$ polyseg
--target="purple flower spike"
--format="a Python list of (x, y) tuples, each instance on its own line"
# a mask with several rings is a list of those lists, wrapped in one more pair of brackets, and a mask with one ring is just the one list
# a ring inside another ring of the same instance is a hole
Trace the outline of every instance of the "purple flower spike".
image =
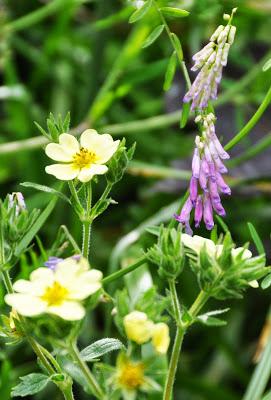
[(199, 227), (200, 223), (202, 219), (203, 213), (203, 207), (202, 198), (200, 194), (197, 198), (195, 209), (194, 219), (195, 221), (195, 226), (198, 227)]
[(204, 197), (203, 212), (203, 218), (207, 229), (209, 230), (213, 229), (214, 225), (213, 215), (212, 206), (209, 194), (206, 193)]
[(60, 261), (64, 261), (62, 260), (64, 259), (53, 256), (50, 256), (48, 260), (44, 263), (45, 266), (54, 271), (57, 265)]
[(193, 176), (192, 175), (190, 182), (190, 198), (193, 205), (194, 206), (195, 206), (197, 198), (198, 184), (198, 179)]

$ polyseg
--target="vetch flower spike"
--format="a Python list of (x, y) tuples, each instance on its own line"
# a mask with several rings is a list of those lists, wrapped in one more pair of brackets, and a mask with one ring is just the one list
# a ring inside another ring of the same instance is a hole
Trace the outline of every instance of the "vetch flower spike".
[(46, 146), (45, 151), (47, 156), (56, 161), (60, 162), (60, 164), (54, 164), (46, 167), (45, 170), (48, 174), (54, 175), (57, 179), (67, 181), (77, 178), (82, 182), (88, 182), (96, 175), (101, 175), (106, 173), (109, 168), (105, 165), (117, 150), (120, 142), (119, 140), (114, 141), (110, 134), (99, 135), (94, 129), (88, 129), (82, 133), (79, 141), (72, 135), (64, 133), (59, 136), (59, 143), (51, 143)]
[(228, 54), (230, 47), (233, 43), (236, 31), (236, 26), (231, 25), (232, 17), (236, 10), (234, 9), (231, 16), (228, 20), (228, 24), (226, 26), (220, 25), (211, 37), (209, 43), (201, 50), (193, 56), (194, 66), (190, 69), (193, 71), (200, 71), (188, 92), (186, 94), (183, 101), (188, 102), (192, 101), (191, 110), (196, 109), (201, 110), (207, 107), (209, 99), (217, 99), (218, 86), (221, 80), (223, 67), (227, 65)]
[(176, 220), (182, 223), (185, 227), (186, 233), (191, 234), (193, 233), (190, 227), (190, 214), (193, 208), (195, 209), (194, 218), (196, 227), (199, 227), (201, 220), (203, 219), (208, 230), (210, 230), (214, 227), (213, 211), (221, 216), (225, 216), (226, 212), (221, 203), (220, 193), (230, 195), (231, 191), (229, 187), (225, 182), (222, 176), (228, 171), (223, 162), (224, 160), (229, 158), (229, 154), (224, 150), (215, 132), (215, 117), (213, 113), (207, 114), (203, 113), (195, 118), (195, 122), (200, 125), (201, 137), (197, 136), (195, 142), (196, 146), (193, 157), (192, 164), (192, 176), (190, 182), (190, 194), (179, 215), (175, 216)]
[(87, 260), (82, 257), (78, 260), (71, 257), (56, 263), (53, 270), (49, 268), (39, 268), (32, 272), (30, 276), (30, 280), (25, 280), (21, 279), (15, 282), (13, 286), (15, 293), (5, 295), (5, 302), (21, 315), (28, 317), (34, 317), (44, 313), (54, 314), (66, 320), (74, 321), (82, 319), (85, 314), (85, 310), (81, 302), (92, 294), (96, 292), (101, 288), (102, 272), (95, 269), (90, 269)]

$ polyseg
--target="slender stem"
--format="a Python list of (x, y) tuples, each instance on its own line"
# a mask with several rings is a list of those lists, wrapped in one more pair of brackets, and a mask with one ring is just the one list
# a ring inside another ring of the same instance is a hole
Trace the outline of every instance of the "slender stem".
[(147, 260), (147, 258), (145, 257), (143, 257), (140, 259), (135, 263), (129, 266), (111, 274), (103, 279), (102, 282), (103, 284), (107, 284), (112, 282), (112, 281), (116, 280), (129, 273), (133, 271), (144, 264)]
[(82, 249), (82, 253), (85, 258), (88, 258), (89, 254), (90, 239), (91, 227), (92, 222), (90, 218), (91, 209), (92, 197), (92, 188), (91, 183), (90, 181), (87, 185), (86, 190), (87, 191), (86, 198), (86, 202), (85, 219), (83, 222), (83, 232)]
[(63, 392), (65, 400), (74, 400), (73, 391), (72, 392), (72, 387), (71, 385), (69, 386), (65, 389), (63, 389)]
[(3, 269), (5, 270), (2, 270), (2, 273), (3, 279), (7, 292), (10, 294), (14, 292), (13, 289), (12, 283), (10, 277), (10, 276), (7, 270)]
[(84, 221), (83, 224), (83, 232), (82, 249), (82, 256), (88, 259), (89, 253), (90, 237), (91, 227), (91, 222), (89, 221)]
[(256, 124), (266, 109), (269, 105), (271, 101), (271, 85), (264, 99), (259, 107), (255, 113), (245, 126), (242, 129), (239, 133), (235, 135), (233, 139), (231, 139), (226, 145), (224, 150), (228, 150), (232, 148), (246, 136), (248, 135), (251, 130)]
[(185, 332), (185, 331), (182, 325), (181, 316), (181, 311), (177, 293), (176, 288), (176, 283), (174, 279), (170, 279), (168, 282), (169, 284), (170, 294), (176, 322), (177, 322), (176, 334), (170, 361), (169, 368), (165, 385), (163, 396), (163, 400), (170, 400), (172, 392), (178, 365), (179, 357)]
[(175, 338), (172, 352), (170, 361), (168, 373), (164, 390), (163, 396), (163, 400), (170, 400), (173, 388), (176, 373), (179, 359), (179, 357), (182, 346), (185, 331), (183, 330), (178, 327), (177, 329)]
[(197, 297), (192, 305), (189, 310), (189, 314), (194, 318), (195, 318), (201, 309), (206, 303), (208, 300), (210, 296), (207, 292), (205, 292), (202, 290)]
[(188, 72), (185, 62), (180, 55), (178, 49), (177, 49), (170, 30), (166, 20), (164, 16), (156, 2), (155, 0), (154, 3), (154, 4), (157, 11), (164, 26), (165, 26), (166, 32), (168, 36), (174, 50), (175, 50), (180, 66), (180, 67), (183, 73), (186, 83), (188, 90), (191, 86), (191, 81)]
[(89, 369), (87, 365), (82, 359), (80, 355), (79, 351), (75, 343), (74, 342), (71, 346), (70, 351), (71, 349), (71, 355), (73, 359), (77, 364), (81, 370), (85, 377), (93, 394), (99, 399), (105, 399), (105, 396), (103, 392), (95, 378)]
[(81, 215), (83, 215), (84, 211), (84, 209), (81, 204), (80, 200), (73, 181), (71, 180), (72, 181), (68, 181), (69, 188), (70, 190), (76, 211)]

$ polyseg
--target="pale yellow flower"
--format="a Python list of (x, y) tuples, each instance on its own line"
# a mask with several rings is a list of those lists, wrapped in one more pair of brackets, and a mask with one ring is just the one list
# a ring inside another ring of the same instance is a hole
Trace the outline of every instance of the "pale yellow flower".
[(154, 325), (152, 335), (152, 343), (157, 353), (164, 354), (166, 354), (170, 343), (169, 329), (167, 324), (161, 322)]
[(116, 151), (119, 145), (120, 140), (114, 141), (110, 134), (98, 134), (94, 129), (88, 129), (82, 133), (79, 141), (72, 135), (64, 133), (59, 136), (59, 143), (51, 143), (46, 146), (45, 151), (47, 156), (60, 163), (51, 165), (46, 167), (45, 170), (48, 174), (52, 174), (58, 179), (67, 181), (77, 178), (82, 182), (87, 182), (91, 180), (94, 175), (101, 175), (106, 173), (109, 168), (105, 165)]
[(19, 280), (14, 283), (13, 288), (16, 293), (12, 294), (7, 294), (4, 301), (20, 314), (29, 317), (33, 317), (45, 313), (55, 314), (66, 320), (79, 320), (83, 318), (85, 314), (85, 310), (81, 302), (101, 288), (102, 272), (94, 269), (90, 269), (86, 259), (80, 258), (78, 261), (73, 258), (67, 258), (57, 264), (54, 270), (47, 268), (39, 268), (32, 272), (30, 276), (30, 280)]
[(153, 327), (154, 325), (152, 321), (148, 319), (147, 315), (145, 313), (138, 311), (133, 311), (124, 317), (124, 326), (126, 333), (127, 337), (138, 344), (142, 344), (146, 342), (151, 339), (152, 335)]

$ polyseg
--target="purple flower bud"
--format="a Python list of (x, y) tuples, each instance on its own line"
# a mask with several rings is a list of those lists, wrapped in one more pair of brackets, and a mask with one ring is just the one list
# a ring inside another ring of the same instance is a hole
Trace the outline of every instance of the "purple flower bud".
[(210, 230), (214, 227), (213, 213), (212, 206), (209, 194), (207, 193), (205, 193), (203, 205), (203, 218), (207, 229)]
[(226, 211), (225, 210), (221, 203), (222, 202), (213, 202), (212, 200), (212, 204), (213, 208), (217, 214), (224, 217), (226, 215)]
[(195, 205), (197, 197), (198, 185), (198, 179), (193, 176), (192, 176), (190, 180), (190, 198), (193, 205)]
[(195, 178), (199, 178), (200, 168), (200, 163), (199, 152), (197, 148), (195, 148), (194, 153), (194, 155), (192, 161), (192, 173)]
[(209, 183), (209, 191), (212, 203), (220, 202), (220, 197), (218, 191), (217, 183), (213, 181), (210, 180)]
[(219, 172), (217, 172), (216, 175), (217, 184), (222, 193), (229, 195), (231, 194), (231, 190), (230, 188), (225, 182), (223, 178)]
[(64, 261), (62, 260), (64, 259), (53, 256), (50, 256), (48, 260), (44, 263), (45, 266), (54, 271), (56, 267), (59, 262)]
[(208, 179), (206, 178), (208, 178), (205, 171), (204, 170), (203, 165), (202, 167), (203, 162), (201, 165), (199, 180), (199, 183), (202, 190), (205, 191), (207, 190), (207, 185)]
[(197, 198), (195, 209), (194, 219), (196, 228), (197, 226), (198, 228), (202, 219), (203, 213), (203, 207), (202, 198), (200, 194)]
[(185, 225), (185, 233), (191, 236), (193, 235), (193, 231), (190, 226), (189, 222), (188, 221)]
[(175, 219), (179, 222), (185, 225), (185, 224), (189, 223), (190, 215), (191, 211), (193, 207), (192, 201), (191, 200), (189, 196), (185, 203), (181, 211), (180, 215), (174, 215)]

